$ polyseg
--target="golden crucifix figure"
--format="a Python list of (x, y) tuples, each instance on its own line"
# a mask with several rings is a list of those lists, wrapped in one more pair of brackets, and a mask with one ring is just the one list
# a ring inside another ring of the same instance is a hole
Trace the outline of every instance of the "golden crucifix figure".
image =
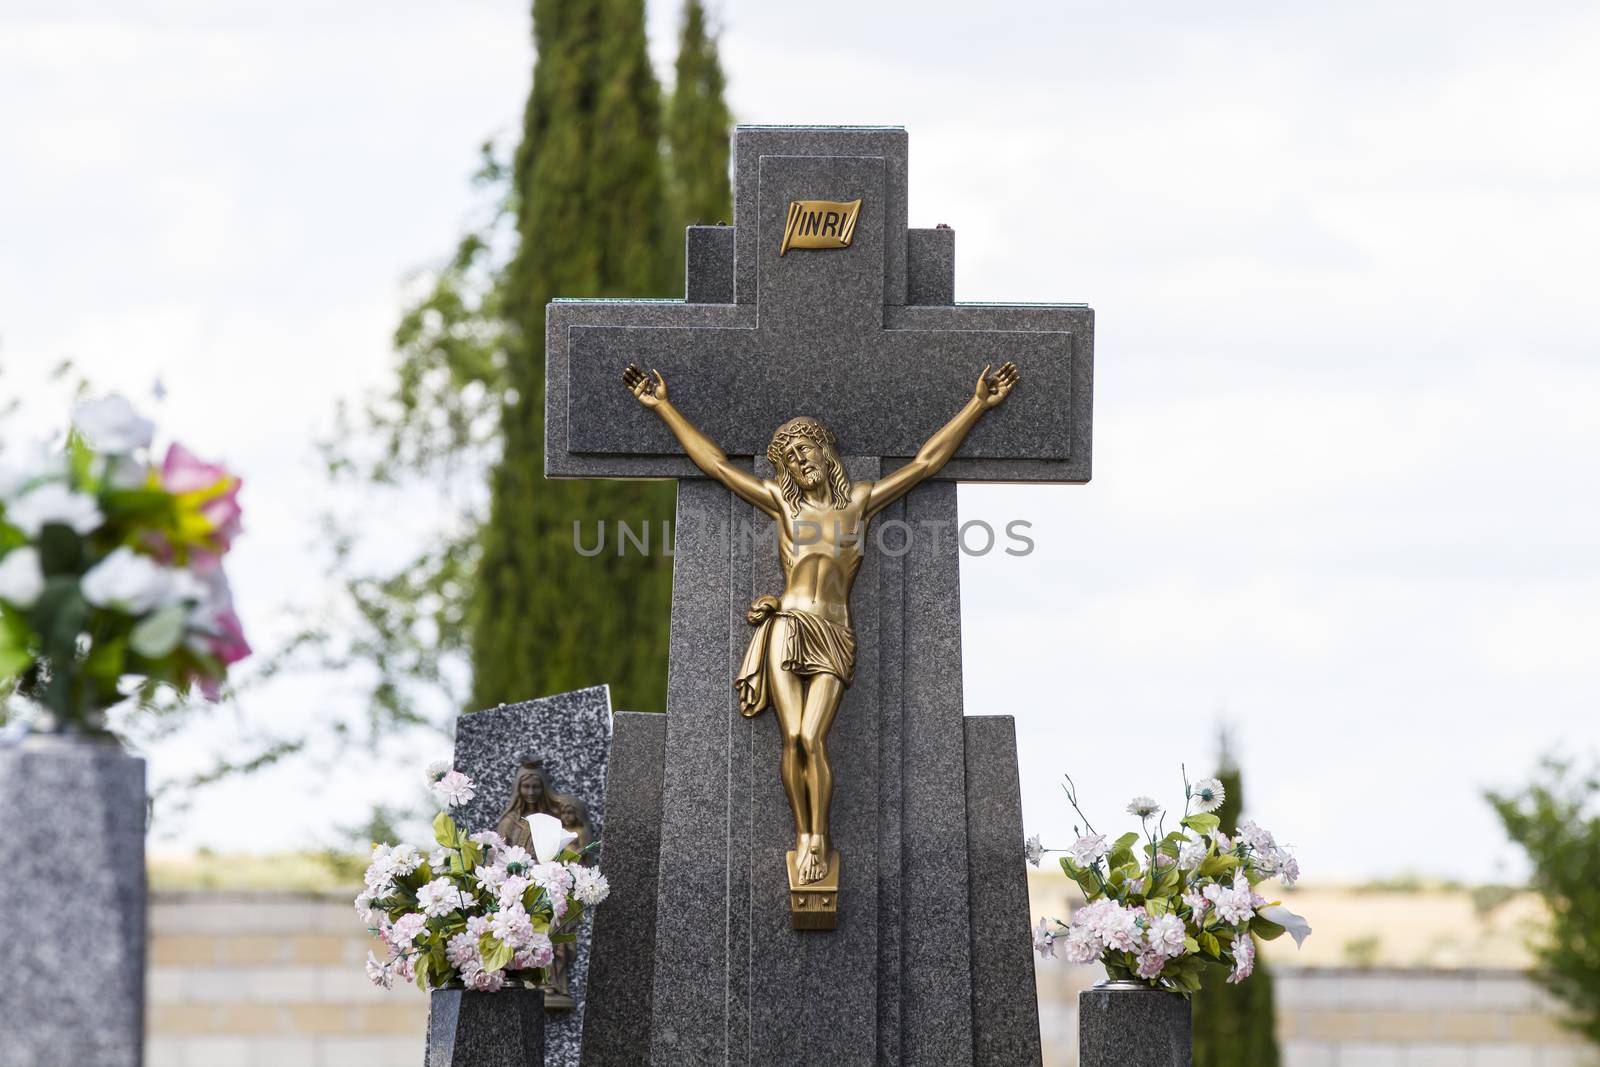
[(832, 432), (810, 417), (795, 418), (778, 428), (766, 452), (777, 478), (765, 481), (738, 467), (670, 402), (664, 377), (629, 365), (622, 380), (639, 402), (662, 418), (697, 467), (776, 521), (785, 588), (781, 598), (759, 597), (746, 617), (756, 629), (735, 681), (743, 714), (751, 717), (774, 705), (782, 733), (781, 779), (795, 821), (794, 875), (802, 887), (823, 884), (836, 862), (828, 828), (834, 780), (826, 748), (826, 738), (854, 672), (855, 640), (849, 613), (849, 595), (861, 563), (867, 525), (882, 510), (945, 466), (982, 415), (1003, 401), (1019, 378), (1016, 367), (1008, 361), (992, 374), (986, 365), (966, 406), (925, 443), (910, 463), (877, 481), (851, 482), (845, 473)]

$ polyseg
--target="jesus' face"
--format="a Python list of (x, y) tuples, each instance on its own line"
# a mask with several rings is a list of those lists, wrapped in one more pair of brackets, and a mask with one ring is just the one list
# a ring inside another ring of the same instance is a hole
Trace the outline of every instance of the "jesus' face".
[(785, 464), (790, 476), (802, 489), (807, 491), (819, 488), (824, 484), (826, 461), (821, 447), (808, 438), (800, 437), (791, 442), (785, 450)]

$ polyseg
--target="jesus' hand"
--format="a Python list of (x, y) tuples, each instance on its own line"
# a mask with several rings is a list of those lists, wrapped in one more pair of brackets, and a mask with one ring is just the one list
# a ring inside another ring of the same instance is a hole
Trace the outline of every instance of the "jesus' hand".
[(974, 396), (986, 408), (992, 409), (1005, 399), (1018, 379), (1018, 370), (1012, 362), (1006, 361), (991, 377), (989, 364), (985, 366), (976, 385)]
[(659, 371), (652, 371), (653, 379), (633, 363), (623, 371), (623, 383), (643, 406), (649, 409), (656, 409), (661, 402), (667, 401), (667, 386)]

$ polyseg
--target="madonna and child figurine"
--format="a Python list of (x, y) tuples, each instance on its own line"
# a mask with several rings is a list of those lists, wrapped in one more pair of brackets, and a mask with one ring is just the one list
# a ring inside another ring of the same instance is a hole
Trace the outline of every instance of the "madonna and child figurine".
[[(559, 818), (566, 830), (579, 836), (569, 847), (580, 852), (591, 842), (592, 836), (586, 805), (577, 797), (556, 792), (542, 758), (531, 754), (524, 754), (519, 757), (509, 804), (494, 829), (507, 844), (534, 852), (528, 816), (539, 812)], [(554, 1011), (572, 1010), (576, 1004), (570, 993), (569, 976), (576, 952), (572, 943), (557, 944), (551, 966), (550, 981), (544, 988), (546, 1009)]]
[(828, 832), (833, 780), (825, 741), (854, 672), (855, 640), (849, 613), (849, 596), (860, 565), (867, 526), (878, 513), (945, 466), (983, 414), (1002, 403), (1018, 379), (1017, 368), (1008, 361), (992, 374), (986, 365), (966, 406), (923, 445), (912, 462), (877, 481), (850, 482), (844, 470), (833, 433), (810, 417), (794, 418), (777, 429), (766, 454), (777, 475), (773, 480), (760, 479), (736, 465), (668, 400), (667, 384), (658, 371), (648, 375), (632, 364), (624, 371), (623, 382), (641, 404), (661, 418), (699, 469), (776, 521), (785, 588), (781, 597), (761, 596), (751, 605), (746, 618), (756, 629), (734, 683), (744, 716), (755, 716), (770, 704), (775, 708), (782, 733), (781, 780), (795, 820), (796, 848), (788, 854), (794, 923), (801, 928), (832, 928), (836, 921), (839, 857)]

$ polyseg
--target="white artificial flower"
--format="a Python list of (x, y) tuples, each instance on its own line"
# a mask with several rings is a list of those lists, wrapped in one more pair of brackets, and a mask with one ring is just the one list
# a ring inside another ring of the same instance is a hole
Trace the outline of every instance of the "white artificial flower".
[(1233, 970), (1226, 980), (1230, 983), (1237, 984), (1250, 977), (1253, 972), (1256, 952), (1254, 941), (1250, 934), (1246, 933), (1235, 939), (1233, 946), (1235, 961)]
[(362, 919), (365, 925), (370, 928), (377, 928), (384, 914), (372, 906), (376, 895), (372, 890), (368, 889), (363, 891), (354, 899), (354, 906), (357, 913)]
[(1181, 869), (1192, 870), (1199, 866), (1206, 858), (1208, 850), (1205, 841), (1186, 836), (1179, 846), (1178, 865)]
[(418, 913), (406, 913), (396, 920), (390, 928), (390, 943), (397, 948), (405, 949), (412, 945), (416, 937), (426, 930), (426, 917)]
[(1158, 813), (1162, 810), (1159, 805), (1154, 799), (1147, 796), (1136, 796), (1128, 805), (1126, 810), (1130, 814), (1142, 818), (1148, 818)]
[(151, 421), (140, 416), (129, 401), (118, 393), (100, 399), (87, 401), (77, 405), (72, 417), (73, 425), (96, 450), (112, 454), (123, 454), (149, 446), (153, 438), (155, 426)]
[(1312, 933), (1312, 929), (1305, 918), (1280, 905), (1269, 905), (1260, 909), (1259, 913), (1261, 917), (1284, 928), (1294, 939), (1298, 947), (1302, 945), (1305, 938)]
[(19, 609), (26, 610), (32, 608), (44, 590), (45, 580), (37, 550), (31, 546), (19, 546), (0, 559), (0, 599)]
[(434, 760), (428, 764), (424, 772), (426, 784), (431, 788), (441, 780), (452, 768), (450, 761), (446, 760)]
[(446, 959), (453, 967), (462, 968), (476, 961), (481, 967), (481, 960), (478, 943), (479, 938), (466, 930), (450, 937), (446, 943), (445, 950)]
[(1054, 958), (1055, 954), (1054, 944), (1055, 940), (1055, 933), (1050, 930), (1048, 920), (1041, 918), (1034, 932), (1033, 941), (1035, 950), (1041, 958)]
[(469, 838), (471, 842), (495, 849), (501, 849), (505, 848), (505, 842), (497, 832), (492, 830), (486, 830), (471, 834)]
[(533, 865), (533, 858), (528, 851), (520, 846), (506, 846), (499, 850), (496, 857), (497, 864), (511, 873), (518, 874), (524, 874)]
[(476, 787), (472, 779), (459, 771), (449, 770), (431, 786), (433, 794), (440, 803), (454, 808), (468, 803), (476, 796)]
[(603, 903), (609, 894), (609, 885), (607, 879), (597, 868), (578, 866), (574, 866), (572, 870), (574, 883), (572, 893), (586, 907), (593, 907)]
[(1200, 813), (1206, 814), (1214, 812), (1222, 806), (1226, 797), (1226, 792), (1222, 782), (1216, 777), (1199, 780), (1192, 788), (1191, 796), (1195, 810)]
[(152, 559), (124, 546), (114, 550), (86, 573), (80, 582), (84, 599), (93, 606), (113, 609), (135, 616), (145, 614), (163, 605), (167, 600), (171, 587), (171, 572)]
[(534, 932), (521, 947), (516, 950), (511, 969), (522, 970), (538, 968), (549, 966), (553, 959), (553, 944), (547, 934)]
[(1237, 827), (1236, 836), (1245, 842), (1258, 856), (1269, 857), (1276, 851), (1277, 846), (1272, 833), (1260, 827), (1250, 820), (1244, 820)]
[(547, 891), (552, 899), (558, 897), (565, 897), (574, 884), (574, 875), (564, 864), (556, 862), (534, 864), (529, 873), (529, 880)]
[(431, 869), (436, 872), (444, 871), (449, 867), (451, 851), (443, 848), (434, 849), (429, 855), (428, 860)]
[(462, 971), (463, 983), (468, 990), (490, 993), (497, 992), (504, 986), (505, 980), (504, 970), (484, 971), (481, 967), (469, 966)]
[(1088, 964), (1097, 961), (1104, 950), (1104, 946), (1094, 932), (1085, 925), (1075, 923), (1068, 929), (1065, 939), (1066, 946), (1065, 957), (1071, 962), (1079, 964)]
[(499, 886), (503, 884), (510, 875), (505, 866), (497, 864), (478, 867), (474, 873), (480, 884), (496, 892)]
[(390, 989), (393, 985), (393, 979), (389, 965), (379, 960), (370, 950), (366, 962), (366, 975), (373, 984), (385, 989)]
[(1163, 957), (1174, 957), (1182, 955), (1185, 950), (1185, 925), (1179, 917), (1168, 912), (1152, 921), (1146, 931), (1147, 940), (1152, 952)]
[(10, 503), (6, 511), (6, 520), (31, 538), (37, 537), (45, 526), (53, 524), (67, 526), (80, 535), (85, 535), (99, 528), (103, 522), (103, 516), (94, 497), (78, 492), (59, 482), (50, 481), (40, 484), (25, 492)]
[(499, 941), (515, 949), (528, 943), (534, 933), (530, 917), (519, 902), (502, 908), (490, 916), (490, 930)]
[(1239, 875), (1231, 888), (1216, 884), (1207, 885), (1202, 892), (1215, 909), (1217, 915), (1224, 923), (1237, 924), (1248, 922), (1254, 913), (1255, 895), (1247, 880)]
[(422, 862), (422, 856), (419, 849), (412, 845), (403, 844), (393, 848), (389, 855), (393, 876), (402, 876), (415, 872)]
[(1109, 847), (1105, 835), (1101, 834), (1080, 836), (1074, 843), (1069, 850), (1075, 861), (1081, 866), (1089, 866), (1108, 853)]
[(1151, 980), (1159, 977), (1167, 961), (1166, 957), (1158, 953), (1152, 952), (1140, 955), (1136, 961), (1135, 972), (1140, 979)]
[(380, 895), (392, 882), (394, 876), (393, 849), (385, 844), (376, 844), (363, 879), (368, 888)]
[(1300, 868), (1297, 859), (1285, 849), (1279, 848), (1275, 858), (1275, 864), (1279, 878), (1285, 886), (1293, 888), (1301, 876)]
[(463, 894), (446, 878), (436, 878), (417, 889), (417, 905), (428, 917), (440, 917), (459, 910), (468, 903)]
[(1035, 835), (1028, 838), (1025, 843), (1025, 859), (1032, 866), (1036, 868), (1040, 866), (1044, 852), (1040, 835)]
[(577, 834), (567, 831), (559, 819), (544, 813), (535, 813), (526, 817), (530, 830), (534, 851), (541, 864), (555, 861), (564, 850), (578, 838)]
[(501, 909), (522, 906), (522, 899), (527, 889), (532, 883), (525, 877), (518, 875), (511, 875), (502, 882), (497, 889), (497, 903)]

